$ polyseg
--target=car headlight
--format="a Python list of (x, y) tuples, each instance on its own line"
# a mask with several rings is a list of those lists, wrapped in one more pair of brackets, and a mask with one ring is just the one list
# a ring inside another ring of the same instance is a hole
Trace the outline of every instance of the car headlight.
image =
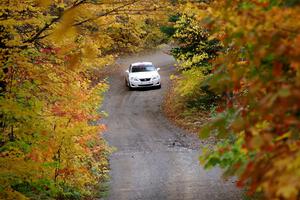
[(156, 80), (160, 78), (160, 76), (157, 76), (153, 77), (153, 80)]
[(130, 80), (133, 81), (139, 81), (139, 79), (135, 77), (131, 77)]

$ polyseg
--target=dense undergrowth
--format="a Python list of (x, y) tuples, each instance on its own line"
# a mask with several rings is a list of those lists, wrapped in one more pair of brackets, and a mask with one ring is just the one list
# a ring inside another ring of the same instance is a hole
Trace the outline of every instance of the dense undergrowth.
[(165, 110), (168, 116), (181, 126), (191, 130), (193, 132), (198, 132), (203, 125), (211, 118), (211, 113), (216, 107), (220, 98), (221, 97), (212, 91), (205, 82), (210, 74), (212, 67), (210, 61), (216, 57), (218, 52), (222, 50), (222, 45), (218, 40), (210, 38), (209, 32), (203, 29), (198, 21), (192, 16), (187, 14), (183, 14), (176, 17), (176, 20), (171, 30), (174, 29), (172, 37), (176, 42), (177, 46), (171, 50), (171, 54), (174, 56), (178, 63), (175, 74), (171, 75), (171, 88), (165, 102)]
[[(204, 149), (200, 161), (207, 168), (218, 166), (223, 167), (225, 176), (238, 176), (237, 186), (244, 188), (249, 196), (261, 199), (288, 199), (295, 200), (300, 198), (299, 173), (299, 125), (300, 121), (299, 114), (300, 101), (299, 97), (299, 46), (300, 8), (299, 1), (266, 0), (262, 1), (233, 1), (223, 0), (219, 1), (195, 2), (186, 5), (182, 10), (180, 19), (176, 21), (174, 27), (176, 31), (173, 37), (179, 43), (179, 47), (173, 50), (173, 55), (179, 61), (178, 70), (171, 94), (167, 101), (167, 107), (175, 114), (171, 116), (189, 128), (190, 122), (201, 121), (201, 113), (208, 113), (209, 119), (200, 129), (200, 137), (205, 138), (209, 136), (213, 136), (218, 139), (218, 144), (212, 148)], [(199, 126), (194, 128), (199, 131)]]

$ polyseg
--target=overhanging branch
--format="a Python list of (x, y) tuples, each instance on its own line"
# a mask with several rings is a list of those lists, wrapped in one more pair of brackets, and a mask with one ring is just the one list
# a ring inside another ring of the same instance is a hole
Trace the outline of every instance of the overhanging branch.
[(104, 13), (100, 14), (95, 17), (91, 18), (89, 18), (80, 22), (78, 22), (72, 25), (74, 26), (78, 26), (90, 21), (93, 21), (105, 16), (107, 16), (124, 8), (130, 5), (132, 5), (140, 1), (141, 0), (135, 0), (130, 2), (129, 2), (113, 9)]

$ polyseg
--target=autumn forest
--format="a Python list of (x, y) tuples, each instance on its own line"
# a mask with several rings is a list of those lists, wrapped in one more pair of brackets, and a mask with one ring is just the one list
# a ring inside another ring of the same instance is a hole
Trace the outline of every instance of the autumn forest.
[(208, 170), (217, 167), (222, 169), (224, 180), (234, 176), (237, 180), (235, 186), (241, 189), (245, 199), (300, 200), (300, 0), (294, 0), (106, 0), (1, 0), (0, 5), (0, 171), (0, 199), (94, 199), (104, 197), (108, 190), (106, 184), (110, 179), (109, 156), (115, 151), (101, 135), (109, 128), (102, 120), (111, 114), (100, 109), (106, 94), (110, 87), (108, 78), (119, 57), (130, 55), (150, 49), (154, 49), (163, 44), (171, 44), (170, 53), (177, 62), (175, 73), (169, 77), (171, 84), (164, 106), (166, 114), (174, 124), (197, 134), (200, 140), (214, 140), (213, 144), (200, 146), (199, 165)]

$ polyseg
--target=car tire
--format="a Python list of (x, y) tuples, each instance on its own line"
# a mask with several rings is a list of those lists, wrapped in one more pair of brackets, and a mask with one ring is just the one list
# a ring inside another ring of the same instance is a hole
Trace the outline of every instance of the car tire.
[(130, 91), (134, 89), (130, 86), (130, 85), (126, 79), (125, 80), (125, 84), (126, 86)]
[(128, 88), (130, 91), (134, 90), (134, 88), (129, 85)]
[(161, 89), (161, 84), (155, 88), (160, 89)]

